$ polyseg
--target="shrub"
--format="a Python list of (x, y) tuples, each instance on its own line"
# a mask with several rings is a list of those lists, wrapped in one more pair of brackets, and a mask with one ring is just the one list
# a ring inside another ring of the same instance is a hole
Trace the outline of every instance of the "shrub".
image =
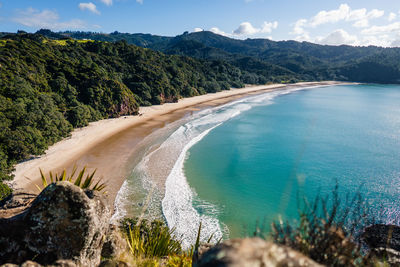
[(366, 225), (368, 221), (368, 209), (364, 204), (362, 197), (358, 194), (350, 200), (347, 196), (345, 202), (341, 203), (338, 193), (338, 186), (336, 186), (331, 197), (322, 198), (318, 196), (311, 205), (304, 199), (304, 205), (300, 212), (300, 222), (297, 224), (278, 222), (273, 222), (271, 236), (276, 243), (288, 246), (306, 255), (317, 262), (330, 266), (358, 266), (362, 264), (363, 256), (357, 234), (361, 227)]
[(122, 223), (122, 227), (126, 234), (129, 247), (132, 254), (136, 257), (150, 258), (157, 257), (163, 257), (173, 255), (178, 255), (182, 254), (182, 249), (179, 241), (174, 239), (173, 234), (173, 230), (170, 230), (163, 222), (155, 220), (150, 223), (146, 220), (128, 219), (124, 219)]
[(10, 195), (12, 193), (12, 189), (7, 185), (0, 182), (0, 201), (4, 199)]

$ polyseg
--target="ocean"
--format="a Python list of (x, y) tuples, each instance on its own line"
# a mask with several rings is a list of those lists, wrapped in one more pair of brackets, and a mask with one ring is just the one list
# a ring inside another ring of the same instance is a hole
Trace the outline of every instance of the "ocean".
[(251, 235), (257, 225), (264, 225), (267, 232), (272, 221), (283, 220), (294, 221), (298, 219), (299, 199), (313, 199), (318, 195), (324, 196), (330, 194), (337, 183), (341, 195), (360, 192), (372, 210), (380, 210), (380, 214), (387, 223), (399, 220), (400, 161), (400, 85), (340, 85), (325, 87), (282, 90), (244, 98), (225, 105), (200, 111), (171, 126), (167, 134), (150, 136), (152, 143), (143, 154), (143, 159), (135, 167), (118, 195), (116, 203), (116, 217), (131, 215), (143, 215), (149, 219), (159, 218), (165, 220), (187, 247), (194, 242), (200, 222), (202, 223), (202, 239), (205, 240), (212, 235), (214, 240)]

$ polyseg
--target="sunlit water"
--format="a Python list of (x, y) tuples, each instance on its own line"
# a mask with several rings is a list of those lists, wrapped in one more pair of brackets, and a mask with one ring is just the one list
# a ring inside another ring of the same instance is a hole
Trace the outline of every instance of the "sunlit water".
[[(253, 230), (257, 221), (268, 225), (279, 217), (291, 220), (298, 218), (298, 196), (304, 196), (311, 199), (318, 194), (330, 194), (337, 181), (340, 192), (356, 192), (362, 184), (361, 192), (371, 206), (383, 205), (388, 216), (387, 220), (396, 220), (399, 201), (400, 179), (400, 86), (360, 85), (345, 85), (303, 90), (288, 90), (251, 97), (221, 107), (205, 110), (196, 114), (166, 138), (143, 159), (120, 193), (120, 206), (128, 207), (130, 197), (139, 183), (153, 196), (150, 204), (152, 213), (164, 218), (186, 245), (193, 243), (200, 220), (203, 225), (203, 239), (214, 233), (214, 238), (243, 236)], [(155, 168), (160, 170), (166, 181), (165, 188), (155, 187), (156, 179), (151, 174)], [(169, 163), (157, 160), (167, 157)], [(150, 162), (160, 167), (149, 166)]]

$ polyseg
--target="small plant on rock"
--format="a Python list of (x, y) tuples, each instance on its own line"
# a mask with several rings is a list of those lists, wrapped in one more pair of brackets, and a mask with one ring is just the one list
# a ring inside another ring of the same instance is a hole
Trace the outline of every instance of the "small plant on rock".
[(40, 170), (41, 177), (43, 188), (41, 188), (36, 184), (37, 188), (41, 191), (49, 185), (49, 184), (64, 181), (70, 182), (84, 190), (87, 189), (93, 191), (97, 191), (101, 192), (106, 188), (106, 184), (99, 181), (96, 183), (94, 183), (94, 177), (96, 170), (91, 173), (87, 174), (85, 178), (86, 166), (81, 170), (75, 178), (75, 176), (77, 169), (75, 166), (72, 172), (69, 176), (65, 169), (61, 174), (57, 174), (53, 175), (53, 173), (49, 171), (49, 178), (46, 177), (41, 169)]

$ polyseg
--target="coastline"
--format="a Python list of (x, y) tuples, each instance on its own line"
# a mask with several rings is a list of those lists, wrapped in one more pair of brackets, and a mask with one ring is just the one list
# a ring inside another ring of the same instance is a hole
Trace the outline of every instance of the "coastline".
[(89, 172), (97, 168), (96, 177), (107, 184), (107, 197), (109, 204), (113, 205), (116, 196), (123, 183), (131, 170), (127, 165), (130, 158), (134, 156), (137, 151), (139, 143), (148, 135), (158, 129), (162, 129), (167, 125), (182, 118), (196, 110), (222, 105), (237, 99), (248, 96), (281, 89), (336, 85), (345, 83), (329, 81), (325, 82), (317, 82), (290, 84), (286, 85), (279, 84), (260, 86), (253, 86), (240, 89), (233, 89), (216, 93), (181, 99), (178, 103), (171, 103), (140, 108), (140, 116), (130, 116), (103, 120), (91, 123), (86, 127), (73, 130), (71, 136), (51, 146), (43, 156), (17, 164), (14, 173), (15, 177), (11, 184), (14, 190), (21, 190), (32, 193), (38, 193), (36, 186), (41, 184), (39, 168), (43, 170), (45, 174), (50, 171), (58, 173), (64, 169), (70, 170), (75, 166), (79, 169), (86, 165)]

